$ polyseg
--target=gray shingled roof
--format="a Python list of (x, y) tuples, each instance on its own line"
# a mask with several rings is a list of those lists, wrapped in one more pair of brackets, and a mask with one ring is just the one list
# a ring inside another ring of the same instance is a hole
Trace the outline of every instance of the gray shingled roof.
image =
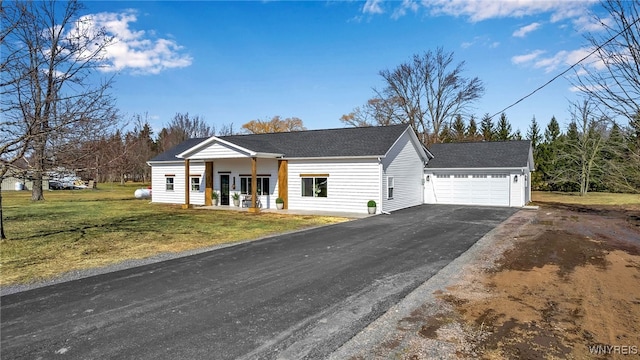
[(161, 161), (182, 161), (182, 159), (176, 158), (176, 155), (181, 153), (194, 146), (204, 141), (209, 138), (193, 138), (185, 141), (161, 153), (148, 161), (156, 162)]
[[(224, 136), (219, 138), (246, 149), (257, 152), (283, 154), (286, 158), (307, 157), (341, 157), (364, 156), (384, 156), (402, 133), (407, 129), (409, 125), (391, 125), (393, 126), (377, 127), (345, 128), (293, 132)], [(207, 139), (205, 138), (188, 140), (151, 159), (150, 161), (172, 161), (179, 160), (175, 156)]]
[(451, 143), (433, 144), (428, 150), (436, 157), (428, 162), (427, 168), (511, 168), (528, 167), (529, 153), (531, 143), (528, 139), (519, 141), (485, 142)]

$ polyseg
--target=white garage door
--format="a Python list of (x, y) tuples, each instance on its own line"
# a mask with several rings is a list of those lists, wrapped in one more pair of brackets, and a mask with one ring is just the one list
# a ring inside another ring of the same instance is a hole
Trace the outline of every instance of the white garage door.
[(447, 204), (479, 205), (498, 206), (509, 206), (509, 176), (506, 174), (450, 174), (442, 173), (436, 174), (433, 178), (433, 183), (436, 203)]

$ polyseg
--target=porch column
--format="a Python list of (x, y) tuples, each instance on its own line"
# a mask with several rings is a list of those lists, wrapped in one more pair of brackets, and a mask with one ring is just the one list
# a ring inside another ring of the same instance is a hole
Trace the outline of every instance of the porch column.
[(248, 210), (255, 213), (259, 212), (261, 210), (256, 206), (257, 202), (257, 158), (252, 156), (251, 161), (251, 206)]
[(213, 173), (213, 162), (208, 160), (205, 164), (205, 206), (211, 206), (213, 205), (212, 201), (213, 185), (214, 178)]
[(185, 178), (184, 183), (185, 199), (184, 203), (182, 206), (183, 210), (191, 207), (190, 202), (190, 177), (189, 179), (190, 171), (190, 161), (189, 159), (185, 159)]
[(283, 199), (284, 203), (283, 209), (288, 209), (288, 160), (278, 160), (278, 197)]

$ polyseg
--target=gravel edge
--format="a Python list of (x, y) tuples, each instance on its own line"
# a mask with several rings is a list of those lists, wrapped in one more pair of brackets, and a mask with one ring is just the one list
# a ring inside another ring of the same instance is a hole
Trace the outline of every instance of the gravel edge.
[(357, 334), (330, 355), (328, 359), (376, 359), (403, 358), (409, 354), (419, 354), (421, 359), (437, 359), (458, 358), (455, 344), (423, 338), (417, 334), (421, 324), (408, 322), (419, 312), (423, 317), (448, 311), (448, 305), (433, 295), (461, 281), (467, 272), (491, 268), (502, 253), (513, 246), (513, 239), (517, 238), (523, 228), (535, 219), (537, 211), (521, 210), (486, 234), (464, 253), (454, 260), (392, 307), (388, 311)]

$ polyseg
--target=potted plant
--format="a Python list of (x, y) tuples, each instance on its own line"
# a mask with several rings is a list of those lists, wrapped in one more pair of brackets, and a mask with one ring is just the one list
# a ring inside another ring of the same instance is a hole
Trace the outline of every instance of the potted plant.
[(284, 206), (284, 201), (281, 197), (277, 197), (275, 201), (277, 209), (280, 210), (282, 210)]
[(374, 200), (370, 200), (367, 202), (368, 212), (370, 214), (375, 214), (376, 212), (377, 205), (375, 201)]
[(240, 194), (238, 192), (234, 192), (232, 196), (234, 206), (239, 207), (240, 205)]
[(215, 191), (213, 191), (212, 194), (213, 205), (216, 206), (218, 206), (219, 202), (219, 194)]

